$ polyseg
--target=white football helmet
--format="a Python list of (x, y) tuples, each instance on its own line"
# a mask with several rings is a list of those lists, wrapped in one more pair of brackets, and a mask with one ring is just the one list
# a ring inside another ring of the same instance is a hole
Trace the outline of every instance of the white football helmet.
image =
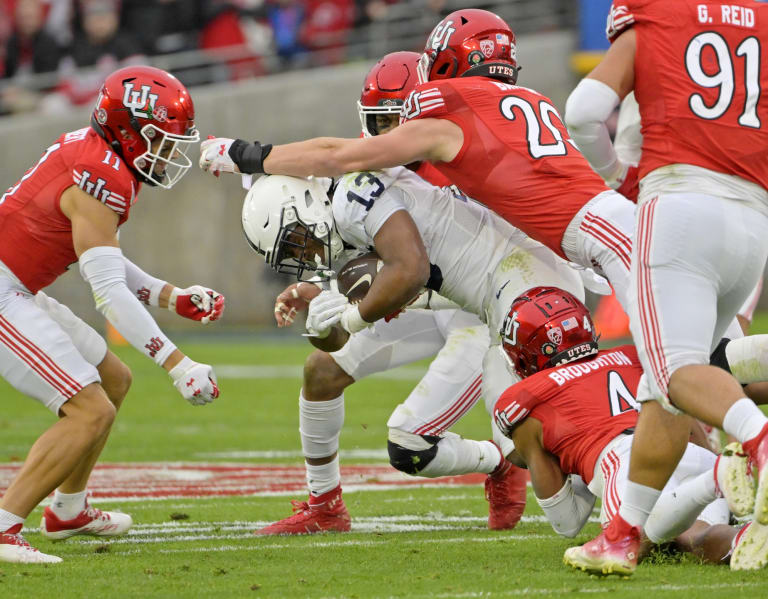
[(335, 227), (330, 199), (327, 192), (329, 179), (307, 179), (278, 175), (264, 175), (253, 184), (245, 199), (242, 211), (242, 227), (249, 245), (265, 258), (268, 265), (278, 272), (296, 275), (301, 281), (304, 271), (330, 271), (344, 249), (344, 244)]

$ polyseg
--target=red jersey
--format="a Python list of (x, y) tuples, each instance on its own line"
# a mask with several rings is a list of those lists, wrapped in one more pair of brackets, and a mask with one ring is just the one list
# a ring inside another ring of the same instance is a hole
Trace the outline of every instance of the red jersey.
[(452, 185), (452, 183), (447, 177), (428, 161), (422, 161), (414, 172), (429, 183), (438, 187), (448, 187)]
[(119, 214), (119, 225), (125, 222), (140, 186), (133, 173), (102, 138), (91, 127), (64, 134), (44, 152), (38, 163), (26, 172), (23, 177), (0, 198), (0, 261), (6, 265), (33, 294), (50, 284), (77, 260), (73, 245), (71, 222), (60, 210), (61, 193), (74, 184)]
[(433, 164), (465, 193), (495, 211), (513, 225), (564, 257), (561, 244), (566, 228), (584, 204), (597, 195), (608, 189), (602, 179), (595, 173), (570, 139), (566, 127), (549, 99), (533, 90), (500, 82), (486, 77), (471, 77), (427, 82), (416, 87), (404, 103), (402, 121), (424, 118), (448, 119), (461, 127), (464, 135), (464, 144), (452, 161)]
[(638, 415), (635, 396), (642, 369), (634, 346), (629, 345), (599, 352), (595, 358), (539, 372), (512, 386), (504, 392), (496, 404), (493, 414), (503, 433), (525, 417), (533, 417), (542, 423), (544, 448), (558, 458), (562, 472), (579, 474), (587, 483), (591, 481), (597, 459), (607, 444), (622, 432), (635, 426)]
[(635, 93), (640, 107), (643, 141), (639, 173), (640, 177), (659, 167), (670, 164), (689, 164), (736, 176), (768, 188), (768, 91), (768, 4), (745, 0), (734, 0), (727, 3), (677, 0), (672, 7), (668, 0), (614, 0), (608, 20), (607, 34), (611, 42), (630, 27), (636, 30)]

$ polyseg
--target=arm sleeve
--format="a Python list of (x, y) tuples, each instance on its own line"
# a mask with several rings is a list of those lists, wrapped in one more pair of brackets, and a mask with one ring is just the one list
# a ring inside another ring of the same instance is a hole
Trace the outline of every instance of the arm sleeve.
[[(539, 505), (542, 509), (553, 528), (559, 535), (570, 538), (574, 538), (583, 527), (592, 511), (596, 498), (586, 488), (580, 478), (581, 484), (577, 487), (579, 492), (577, 493), (572, 482), (573, 478), (569, 477), (561, 489), (552, 497), (544, 499), (536, 498)], [(584, 490), (590, 495), (585, 495)]]
[(610, 185), (610, 181), (621, 175), (622, 167), (610, 138), (606, 122), (620, 102), (615, 91), (604, 83), (595, 79), (583, 78), (570, 95), (566, 104), (565, 120), (568, 130), (579, 149), (596, 172)]
[(139, 267), (123, 256), (125, 267), (126, 284), (131, 292), (144, 304), (150, 306), (158, 306), (159, 298), (160, 293), (167, 282), (156, 278), (146, 273)]
[(120, 248), (101, 246), (88, 249), (80, 257), (79, 264), (81, 275), (91, 286), (97, 308), (128, 342), (139, 351), (155, 361), (158, 365), (162, 365), (176, 347), (165, 335), (127, 286), (125, 261)]

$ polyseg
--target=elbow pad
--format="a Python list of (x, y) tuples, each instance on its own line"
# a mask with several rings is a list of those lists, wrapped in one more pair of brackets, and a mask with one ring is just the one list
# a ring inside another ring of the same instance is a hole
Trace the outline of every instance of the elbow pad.
[(158, 306), (160, 294), (167, 282), (156, 278), (148, 274), (129, 260), (123, 256), (125, 267), (126, 283), (130, 291), (143, 303), (150, 306)]
[(97, 308), (132, 346), (152, 359), (159, 365), (163, 364), (167, 358), (177, 347), (168, 339), (126, 284), (126, 272), (125, 261), (120, 248), (101, 246), (88, 249), (80, 256), (79, 265), (81, 275), (91, 286)]
[(607, 181), (614, 179), (622, 168), (610, 138), (606, 122), (620, 102), (618, 95), (612, 88), (598, 80), (586, 78), (581, 81), (569, 96), (566, 105), (565, 120), (568, 130), (579, 149), (596, 172)]
[[(578, 496), (573, 487), (570, 476), (561, 489), (554, 496), (544, 499), (536, 498), (539, 504), (556, 533), (564, 537), (573, 538), (583, 527), (591, 513), (595, 499), (593, 495), (590, 503), (586, 498), (580, 488)], [(586, 487), (582, 481), (581, 486)]]

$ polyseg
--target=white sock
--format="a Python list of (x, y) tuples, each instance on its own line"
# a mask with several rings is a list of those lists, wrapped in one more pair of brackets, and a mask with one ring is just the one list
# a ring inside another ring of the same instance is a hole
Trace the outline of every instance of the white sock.
[(462, 438), (454, 433), (448, 432), (437, 444), (437, 454), (417, 475), (427, 477), (434, 477), (472, 473), (490, 473), (498, 467), (502, 459), (500, 452), (496, 445), (490, 441), (476, 441)]
[(316, 497), (334, 489), (340, 485), (340, 470), (338, 454), (331, 462), (321, 465), (315, 465), (305, 464), (307, 484), (311, 495)]
[(339, 443), (339, 437), (344, 421), (344, 397), (343, 393), (338, 397), (328, 401), (309, 401), (304, 398), (302, 390), (299, 400), (299, 412), (300, 424), (299, 428), (304, 456), (310, 458), (321, 458), (333, 456), (338, 451)]
[(619, 510), (619, 514), (629, 525), (643, 528), (651, 512), (662, 491), (627, 480), (626, 485)]
[(62, 493), (57, 489), (54, 494), (53, 500), (51, 504), (51, 508), (55, 515), (62, 520), (70, 520), (75, 518), (79, 513), (85, 509), (87, 490), (72, 494), (66, 494)]
[(658, 543), (671, 540), (692, 526), (706, 506), (715, 501), (716, 495), (714, 476), (710, 469), (701, 474), (680, 484), (672, 491), (661, 494), (644, 526), (644, 530), (651, 541)]
[(723, 430), (734, 437), (739, 441), (743, 443), (756, 437), (761, 431), (768, 420), (763, 412), (756, 406), (752, 400), (744, 397), (733, 404), (727, 411), (723, 420)]
[(24, 522), (25, 518), (19, 517), (12, 513), (2, 509), (0, 509), (0, 532), (3, 532), (16, 525)]

